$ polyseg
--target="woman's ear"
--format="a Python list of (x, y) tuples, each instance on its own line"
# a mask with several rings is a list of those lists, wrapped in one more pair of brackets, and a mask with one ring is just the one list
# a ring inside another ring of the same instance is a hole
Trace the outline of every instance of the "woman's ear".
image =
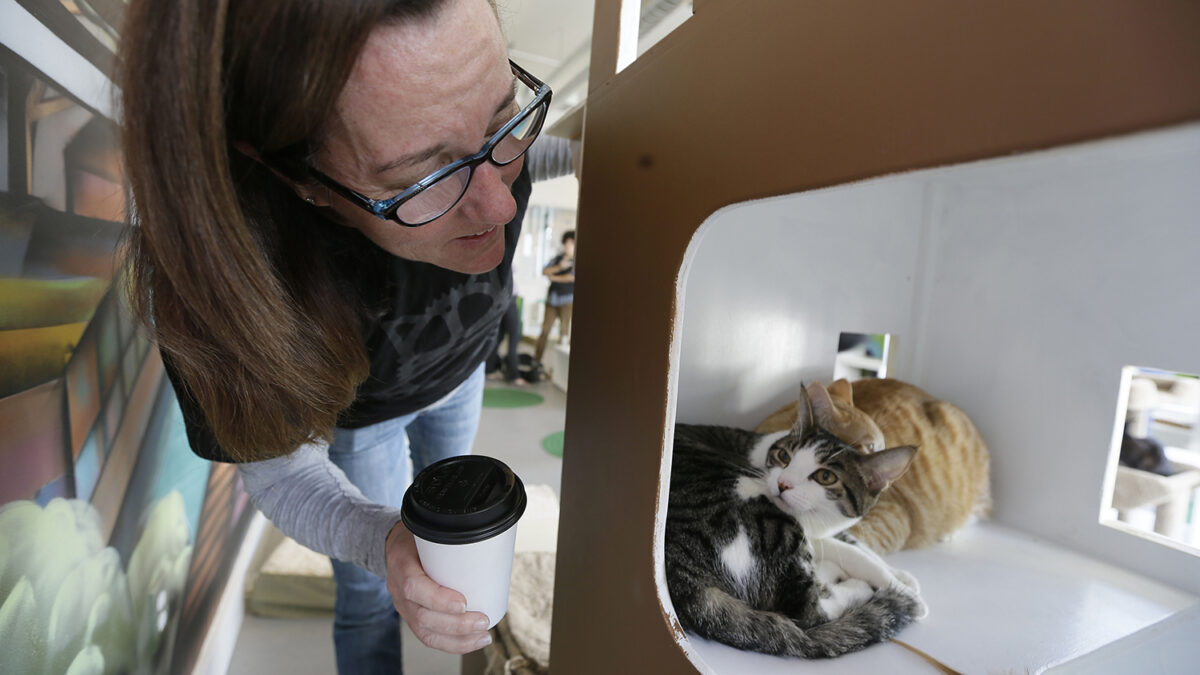
[[(255, 148), (245, 141), (234, 141), (233, 144), (235, 149), (242, 154), (265, 167), (291, 188), (300, 199), (316, 206), (330, 206), (328, 199), (328, 190), (319, 190), (314, 183), (298, 183), (266, 163)], [(323, 193), (325, 198), (321, 198)]]

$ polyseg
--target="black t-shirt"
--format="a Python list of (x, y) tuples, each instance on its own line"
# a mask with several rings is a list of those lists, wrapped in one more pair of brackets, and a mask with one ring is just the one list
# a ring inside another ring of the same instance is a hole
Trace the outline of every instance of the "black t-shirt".
[[(359, 428), (417, 411), (448, 395), (472, 373), (497, 346), (498, 325), (513, 294), (512, 263), (532, 185), (528, 170), (524, 168), (511, 188), (518, 207), (514, 219), (505, 226), (505, 254), (501, 265), (489, 272), (472, 276), (391, 256), (386, 267), (394, 293), (388, 308), (368, 321), (363, 333), (370, 363), (370, 376), (360, 385), (355, 402), (339, 416), (338, 427)], [(216, 441), (199, 408), (180, 386), (174, 370), (168, 361), (166, 371), (178, 395), (192, 451), (207, 460), (233, 462)]]
[[(552, 281), (549, 286), (548, 293), (549, 304), (553, 306), (558, 306), (565, 303), (560, 300), (563, 298), (573, 298), (574, 281), (568, 282)], [(555, 267), (561, 263), (565, 257), (565, 252), (554, 257), (547, 266), (547, 268)], [(555, 273), (555, 276), (570, 275), (574, 274), (573, 262), (572, 265)]]

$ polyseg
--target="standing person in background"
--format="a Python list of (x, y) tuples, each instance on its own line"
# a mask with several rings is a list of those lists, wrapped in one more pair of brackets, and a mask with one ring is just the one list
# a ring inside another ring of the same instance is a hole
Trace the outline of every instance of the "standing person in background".
[(156, 342), (182, 411), (192, 452), (209, 460), (235, 463), (252, 502), (286, 535), (333, 558), (337, 590), (333, 635), (339, 673), (401, 673), (399, 614), (425, 645), (452, 653), (472, 652), (489, 642), (487, 616), (466, 610), (463, 594), (430, 580), (399, 514), (410, 462), (417, 471), (442, 458), (469, 453), (478, 427), (486, 357), (495, 350), (498, 323), (513, 295), (512, 262), (533, 180), (570, 173), (569, 151), (564, 147), (552, 154), (569, 159), (554, 172), (544, 160), (539, 176), (532, 148), (550, 107), (550, 88), (509, 59), (493, 3), (480, 0), (130, 0), (118, 56), (123, 118), (123, 150), (136, 210), (127, 232), (126, 286), (129, 301)]
[(560, 320), (559, 335), (559, 344), (569, 336), (573, 302), (575, 246), (575, 230), (569, 230), (562, 237), (563, 251), (550, 262), (543, 270), (543, 274), (549, 278), (551, 282), (548, 291), (542, 328), (535, 349), (535, 360), (541, 364), (548, 337), (556, 320)]
[[(519, 359), (518, 348), (522, 338), (519, 301), (514, 289), (514, 294), (499, 325), (497, 344), (498, 350), (489, 356), (487, 363), (488, 378), (493, 380), (502, 378), (509, 384), (523, 386), (524, 382), (519, 373)], [(503, 352), (499, 351), (499, 344), (507, 339)]]

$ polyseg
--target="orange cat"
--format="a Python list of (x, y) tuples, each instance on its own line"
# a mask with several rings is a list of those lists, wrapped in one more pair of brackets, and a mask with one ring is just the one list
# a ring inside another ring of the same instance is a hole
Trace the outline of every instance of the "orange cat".
[[(852, 383), (840, 379), (826, 388), (818, 381), (806, 387), (818, 423), (843, 440), (866, 453), (896, 445), (918, 445), (918, 451), (908, 471), (881, 495), (876, 505), (849, 532), (880, 554), (931, 545), (964, 526), (972, 514), (984, 516), (990, 507), (989, 459), (986, 445), (968, 416), (955, 405), (936, 399), (915, 386), (894, 379), (863, 379)], [(756, 430), (759, 434), (789, 429), (797, 414), (794, 402), (773, 413)]]

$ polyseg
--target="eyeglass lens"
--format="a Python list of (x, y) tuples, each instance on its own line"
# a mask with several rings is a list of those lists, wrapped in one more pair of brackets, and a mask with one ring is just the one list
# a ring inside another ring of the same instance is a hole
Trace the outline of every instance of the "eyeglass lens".
[(540, 129), (545, 111), (544, 105), (533, 112), (515, 126), (493, 149), (491, 155), (493, 161), (502, 165), (512, 162), (526, 150), (536, 137)]
[(453, 206), (465, 191), (470, 179), (472, 169), (469, 165), (463, 167), (439, 180), (420, 193), (400, 204), (396, 211), (396, 216), (405, 223), (423, 223), (439, 216)]
[[(395, 215), (404, 223), (424, 223), (443, 214), (457, 203), (467, 188), (471, 177), (472, 167), (467, 165), (446, 176), (398, 206)], [(521, 156), (538, 136), (546, 113), (546, 105), (541, 105), (522, 120), (492, 148), (490, 160), (499, 165), (507, 165)]]

